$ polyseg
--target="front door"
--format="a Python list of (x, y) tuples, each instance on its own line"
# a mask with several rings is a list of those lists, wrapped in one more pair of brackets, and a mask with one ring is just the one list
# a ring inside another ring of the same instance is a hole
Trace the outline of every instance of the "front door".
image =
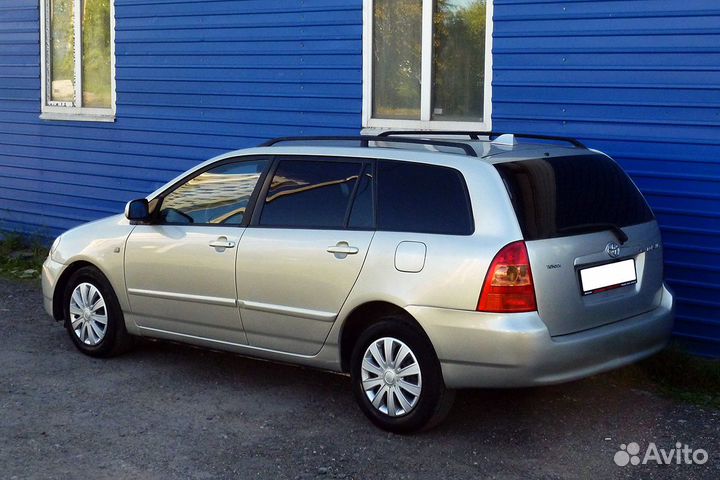
[(247, 222), (245, 212), (259, 179), (270, 161), (256, 158), (250, 160), (227, 163), (204, 171), (163, 194), (153, 224), (136, 226), (127, 241), (125, 261), (126, 283), (133, 317), (141, 328), (242, 344), (247, 343), (237, 305), (235, 278), (235, 267), (237, 250)]
[(373, 236), (372, 190), (370, 163), (349, 159), (284, 157), (279, 159), (266, 195), (260, 201), (251, 226), (247, 228), (240, 243), (237, 261), (237, 287), (242, 319), (251, 346), (304, 355), (315, 355), (322, 346), (340, 310), (358, 277)]

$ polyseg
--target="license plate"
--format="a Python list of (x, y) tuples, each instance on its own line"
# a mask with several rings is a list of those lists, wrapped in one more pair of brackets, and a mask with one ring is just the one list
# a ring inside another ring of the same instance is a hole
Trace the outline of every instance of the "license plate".
[(588, 268), (580, 270), (580, 278), (583, 295), (588, 295), (637, 283), (635, 263), (634, 258), (622, 261)]

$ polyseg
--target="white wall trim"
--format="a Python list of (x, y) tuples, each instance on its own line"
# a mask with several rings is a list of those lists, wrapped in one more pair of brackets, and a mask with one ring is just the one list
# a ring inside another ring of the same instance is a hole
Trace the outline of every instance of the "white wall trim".
[(486, 23), (485, 56), (485, 73), (484, 96), (484, 120), (479, 130), (488, 131), (492, 131), (492, 100), (493, 64), (493, 31), (494, 23), (493, 19), (494, 11), (494, 0), (487, 0), (486, 9)]
[(371, 96), (372, 88), (372, 40), (373, 18), (373, 0), (363, 0), (363, 24), (362, 47), (362, 71), (363, 75), (362, 110), (362, 126), (366, 127), (370, 120), (370, 116), (372, 109), (372, 100)]
[(111, 108), (90, 108), (82, 107), (82, 42), (81, 35), (77, 34), (81, 31), (81, 0), (74, 0), (75, 61), (75, 102), (59, 102), (50, 100), (51, 88), (49, 71), (51, 67), (49, 30), (51, 25), (48, 18), (50, 6), (50, 0), (40, 0), (40, 33), (41, 113), (40, 118), (44, 120), (68, 120), (109, 122), (114, 121), (116, 113), (116, 69), (115, 46), (115, 0), (110, 0), (110, 57), (111, 79)]
[[(74, 48), (74, 74), (75, 100), (74, 107), (82, 107), (82, 87), (83, 81), (82, 76), (82, 57), (83, 53), (82, 38), (82, 15), (81, 0), (73, 0), (74, 4), (73, 12)], [(49, 72), (50, 65), (46, 65)]]
[(421, 88), (420, 111), (420, 120), (423, 122), (429, 122), (431, 118), (432, 92), (432, 54), (427, 54), (427, 52), (432, 52), (433, 38), (433, 0), (423, 0), (422, 9), (421, 53)]
[(104, 113), (99, 114), (89, 113), (84, 108), (79, 112), (74, 111), (70, 113), (66, 110), (62, 112), (42, 112), (39, 117), (41, 120), (58, 121), (71, 121), (94, 122), (115, 122), (115, 115)]
[(48, 87), (47, 86), (48, 78), (47, 71), (49, 60), (46, 55), (46, 52), (49, 48), (49, 40), (46, 32), (47, 26), (47, 22), (46, 18), (48, 9), (47, 0), (40, 0), (40, 64), (41, 86), (41, 112), (45, 107), (46, 103)]
[(433, 0), (423, 0), (423, 9), (422, 42), (423, 50), (421, 76), (421, 120), (407, 120), (372, 118), (372, 57), (373, 35), (373, 0), (363, 0), (363, 50), (362, 54), (363, 72), (362, 125), (363, 129), (375, 129), (456, 130), (490, 131), (492, 122), (492, 62), (493, 0), (487, 0), (486, 21), (485, 74), (483, 118), (482, 122), (442, 121), (431, 120), (431, 100), (432, 56), (429, 48), (432, 44), (432, 10)]

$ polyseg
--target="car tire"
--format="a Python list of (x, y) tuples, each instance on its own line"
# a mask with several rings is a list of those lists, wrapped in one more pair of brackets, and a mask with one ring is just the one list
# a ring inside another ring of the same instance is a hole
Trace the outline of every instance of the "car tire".
[(454, 392), (445, 387), (440, 364), (431, 343), (420, 329), (403, 317), (389, 317), (368, 327), (360, 336), (353, 350), (351, 361), (351, 374), (353, 393), (362, 411), (376, 425), (385, 430), (400, 434), (430, 429), (440, 423), (448, 415), (454, 399)]
[(94, 267), (82, 267), (72, 274), (67, 284), (63, 299), (65, 326), (74, 344), (82, 353), (94, 357), (110, 357), (127, 351), (133, 344), (132, 338), (128, 333), (125, 326), (123, 313), (116, 296), (109, 282), (103, 274)]

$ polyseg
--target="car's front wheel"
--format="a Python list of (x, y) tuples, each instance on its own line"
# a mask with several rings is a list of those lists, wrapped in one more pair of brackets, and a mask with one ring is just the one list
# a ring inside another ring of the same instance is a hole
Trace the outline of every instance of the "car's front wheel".
[(351, 374), (354, 394), (361, 408), (371, 421), (381, 428), (398, 433), (408, 433), (432, 427), (442, 421), (449, 411), (454, 397), (453, 392), (445, 388), (439, 362), (429, 341), (413, 324), (399, 317), (386, 319), (373, 325), (362, 333), (353, 351), (351, 362)]
[(93, 357), (108, 357), (121, 353), (131, 346), (131, 338), (126, 330), (122, 311), (116, 296), (110, 284), (103, 274), (93, 267), (83, 267), (73, 273), (68, 282), (64, 295), (64, 314), (66, 328), (74, 344), (82, 352)]

